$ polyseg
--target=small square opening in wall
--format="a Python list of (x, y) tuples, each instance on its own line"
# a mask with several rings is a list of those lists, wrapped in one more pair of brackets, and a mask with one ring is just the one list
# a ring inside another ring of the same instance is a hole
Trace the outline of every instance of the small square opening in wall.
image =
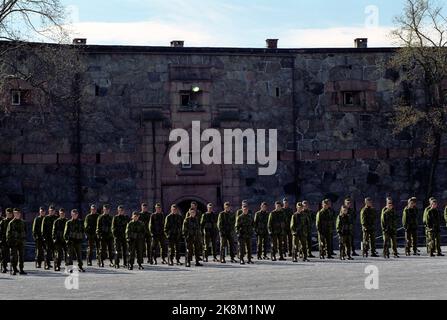
[(345, 106), (351, 106), (360, 105), (360, 92), (356, 91), (345, 91), (347, 92), (343, 92), (343, 102)]
[(278, 86), (275, 91), (275, 94), (277, 98), (281, 97), (281, 90)]
[(182, 93), (181, 96), (181, 106), (184, 107), (188, 107), (190, 105), (191, 97), (189, 93)]
[(19, 90), (12, 90), (11, 93), (11, 104), (14, 106), (18, 106), (22, 105), (22, 92)]

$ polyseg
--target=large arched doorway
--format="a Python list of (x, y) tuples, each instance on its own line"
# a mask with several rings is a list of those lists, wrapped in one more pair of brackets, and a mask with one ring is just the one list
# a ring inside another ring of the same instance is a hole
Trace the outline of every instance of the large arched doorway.
[(184, 199), (186, 200), (181, 200), (178, 204), (177, 202), (177, 206), (180, 212), (184, 217), (190, 208), (191, 204), (192, 200), (193, 201), (197, 202), (198, 206), (198, 208), (202, 213), (207, 211), (206, 206), (206, 204), (199, 200), (195, 199)]

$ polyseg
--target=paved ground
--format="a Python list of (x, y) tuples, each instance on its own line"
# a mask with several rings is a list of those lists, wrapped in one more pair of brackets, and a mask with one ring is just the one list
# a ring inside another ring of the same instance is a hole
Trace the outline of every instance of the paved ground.
[[(403, 257), (386, 261), (381, 258), (364, 259), (359, 258), (351, 262), (343, 262), (339, 260), (325, 261), (314, 259), (309, 263), (294, 264), (290, 261), (273, 263), (269, 261), (262, 261), (250, 266), (241, 266), (237, 264), (226, 264), (209, 263), (201, 268), (194, 268), (159, 266), (146, 266), (145, 271), (134, 271), (110, 269), (88, 268), (86, 273), (79, 275), (79, 290), (66, 290), (65, 285), (67, 274), (34, 269), (32, 262), (26, 264), (27, 276), (13, 276), (0, 274), (0, 299), (165, 299), (220, 299), (224, 300), (231, 299), (276, 299), (285, 300), (310, 299), (447, 299), (447, 257), (431, 258), (424, 255), (420, 257)], [(365, 290), (365, 268), (370, 265), (376, 265), (379, 270), (379, 290)]]

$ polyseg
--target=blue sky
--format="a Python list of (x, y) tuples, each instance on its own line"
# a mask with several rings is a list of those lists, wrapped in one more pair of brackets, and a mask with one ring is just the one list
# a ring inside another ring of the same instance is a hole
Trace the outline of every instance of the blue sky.
[(172, 39), (184, 40), (188, 46), (214, 46), (263, 47), (265, 38), (280, 38), (279, 47), (348, 47), (353, 45), (353, 39), (357, 37), (369, 37), (371, 46), (391, 46), (392, 42), (388, 35), (393, 25), (393, 17), (401, 12), (405, 0), (275, 0), (246, 0), (242, 1), (230, 0), (123, 0), (63, 0), (71, 12), (72, 29), (76, 36), (89, 38), (89, 43), (104, 44), (168, 45)]

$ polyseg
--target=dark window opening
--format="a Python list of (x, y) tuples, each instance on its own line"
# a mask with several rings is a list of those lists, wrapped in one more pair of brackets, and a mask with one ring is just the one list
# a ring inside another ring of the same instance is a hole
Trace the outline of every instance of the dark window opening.
[(355, 150), (352, 150), (352, 159), (355, 159)]
[(19, 90), (13, 90), (11, 93), (11, 104), (14, 106), (20, 106), (22, 103), (22, 92)]
[(277, 87), (276, 90), (276, 97), (280, 97), (281, 95), (281, 91), (279, 87)]
[(360, 105), (361, 101), (360, 100), (360, 92), (356, 91), (346, 91), (348, 92), (343, 92), (343, 104), (346, 106), (351, 106)]
[(257, 179), (251, 178), (247, 178), (246, 181), (246, 186), (249, 187), (253, 186), (255, 184), (256, 180)]
[(389, 159), (390, 159), (390, 149), (387, 148), (386, 151), (386, 158)]
[(60, 157), (58, 152), (56, 155), (57, 159), (56, 157), (56, 162), (58, 165), (60, 161)]
[(182, 108), (186, 108), (193, 109), (201, 107), (202, 103), (202, 92), (199, 88), (198, 91), (181, 91), (180, 94), (180, 105)]
[(99, 96), (100, 92), (100, 87), (97, 85), (95, 85), (95, 96)]
[(23, 166), (24, 162), (24, 155), (22, 152), (21, 157), (21, 163)]
[(96, 155), (96, 164), (101, 164), (101, 155), (102, 154), (98, 153)]
[(191, 99), (190, 94), (181, 94), (181, 106), (184, 107), (188, 107), (190, 104)]

